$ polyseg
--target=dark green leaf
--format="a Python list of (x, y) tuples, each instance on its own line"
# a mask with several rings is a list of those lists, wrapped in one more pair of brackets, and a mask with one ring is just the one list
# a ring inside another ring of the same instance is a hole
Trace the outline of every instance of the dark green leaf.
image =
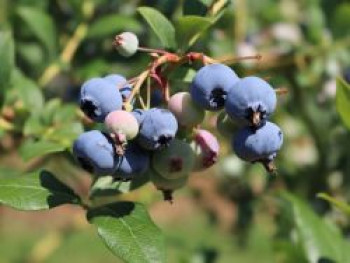
[(42, 42), (49, 54), (52, 59), (56, 52), (56, 29), (52, 18), (41, 10), (36, 8), (30, 7), (22, 7), (24, 6), (18, 8), (17, 13), (25, 23), (24, 26), (27, 25), (36, 37)]
[(350, 128), (350, 116), (349, 112), (350, 106), (350, 85), (348, 84), (343, 80), (339, 78), (338, 80), (337, 78), (336, 100), (336, 107), (337, 111), (340, 116), (343, 123), (349, 130)]
[(184, 17), (180, 17), (176, 24), (175, 29), (176, 27), (176, 37), (178, 45), (181, 50), (185, 51), (195, 43), (203, 32), (209, 28), (212, 24), (214, 20), (209, 18), (202, 17), (196, 16), (182, 16)]
[(13, 35), (9, 32), (1, 32), (0, 30), (0, 64), (1, 62), (0, 69), (0, 105), (3, 103), (4, 95), (9, 86), (12, 70), (13, 72), (14, 62), (14, 44), (12, 36)]
[(44, 140), (34, 142), (28, 140), (22, 145), (20, 149), (20, 153), (23, 159), (27, 161), (33, 158), (43, 156), (51, 153), (55, 153), (64, 151), (67, 148), (61, 144), (55, 143), (56, 142), (42, 141)]
[(147, 22), (158, 37), (162, 43), (166, 48), (175, 48), (175, 31), (174, 27), (168, 19), (162, 14), (155, 9), (148, 7), (139, 7), (137, 10), (143, 17)]
[(293, 218), (299, 238), (309, 262), (317, 262), (321, 258), (328, 258), (333, 260), (336, 262), (348, 262), (350, 258), (346, 255), (345, 248), (346, 244), (339, 231), (336, 227), (324, 221), (312, 211), (308, 205), (298, 198), (288, 193), (283, 193), (282, 197), (292, 204)]
[(113, 181), (113, 177), (111, 176), (104, 176), (97, 178), (97, 179), (92, 186), (90, 190), (90, 195), (89, 193), (90, 198), (109, 196), (117, 195), (122, 193), (119, 189), (119, 187), (124, 183), (117, 181)]
[(147, 212), (146, 208), (140, 204), (129, 202), (120, 202), (89, 210), (87, 216), (88, 220), (97, 227), (98, 233), (110, 250), (117, 256), (127, 262), (136, 262), (140, 263), (145, 262), (152, 263), (161, 262), (165, 262), (165, 254), (164, 239), (159, 229), (155, 226)]
[(116, 14), (104, 16), (99, 19), (93, 23), (89, 29), (87, 38), (103, 38), (107, 37), (113, 40), (114, 34), (118, 33), (121, 31), (130, 31), (136, 33), (141, 31), (142, 27), (138, 21), (134, 19), (129, 16)]
[(26, 77), (17, 69), (13, 72), (12, 85), (12, 87), (16, 90), (17, 94), (22, 101), (24, 105), (24, 106), (28, 111), (33, 112), (41, 110), (43, 108), (44, 100), (42, 92), (34, 81)]
[(79, 203), (79, 197), (67, 186), (56, 179), (54, 175), (47, 171), (39, 171), (41, 172), (36, 172), (22, 176), (13, 178), (0, 178), (0, 203), (19, 210), (43, 210), (48, 209), (65, 204), (75, 204)]
[(183, 7), (183, 11), (184, 15), (194, 15), (205, 16), (207, 12), (210, 5), (212, 4), (213, 0), (184, 0)]

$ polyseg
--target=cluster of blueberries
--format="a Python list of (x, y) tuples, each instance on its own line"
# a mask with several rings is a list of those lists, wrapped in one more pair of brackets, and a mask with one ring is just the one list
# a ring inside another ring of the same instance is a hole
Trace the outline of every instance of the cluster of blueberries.
[(203, 108), (210, 111), (218, 111), (224, 108), (225, 110), (218, 119), (217, 127), (221, 130), (220, 127), (226, 128), (226, 136), (228, 132), (232, 138), (232, 148), (239, 158), (249, 162), (261, 162), (269, 172), (275, 172), (275, 167), (273, 161), (283, 142), (283, 134), (279, 127), (273, 123), (268, 121), (269, 118), (276, 108), (277, 98), (275, 90), (264, 80), (258, 77), (252, 76), (239, 78), (233, 70), (225, 65), (221, 64), (211, 64), (200, 69), (196, 75), (192, 83), (190, 92), (194, 101)]
[[(148, 109), (140, 109), (136, 108), (130, 112), (123, 109), (123, 102), (127, 101), (132, 93), (132, 87), (123, 76), (115, 74), (100, 78), (94, 78), (87, 81), (81, 86), (80, 101), (80, 106), (83, 112), (93, 121), (104, 124), (102, 131), (98, 130), (87, 131), (79, 136), (73, 144), (73, 155), (82, 167), (96, 176), (112, 175), (114, 179), (126, 181), (147, 174), (158, 190), (163, 191), (165, 199), (171, 200), (171, 192), (185, 185), (189, 174), (194, 171), (201, 171), (213, 165), (218, 160), (219, 146), (217, 138), (210, 132), (199, 127), (205, 116), (205, 110), (218, 111), (225, 108), (224, 115), (229, 115), (218, 119), (218, 126), (225, 127), (235, 133), (233, 141), (233, 149), (239, 157), (246, 161), (263, 163), (268, 170), (272, 171), (271, 164), (282, 144), (282, 133), (278, 127), (267, 120), (274, 110), (276, 105), (276, 94), (269, 84), (257, 77), (238, 78), (232, 69), (222, 64), (211, 64), (201, 68), (194, 78), (190, 88), (190, 92), (180, 92), (171, 96), (164, 107), (159, 106)], [(237, 126), (244, 126), (237, 131)]]

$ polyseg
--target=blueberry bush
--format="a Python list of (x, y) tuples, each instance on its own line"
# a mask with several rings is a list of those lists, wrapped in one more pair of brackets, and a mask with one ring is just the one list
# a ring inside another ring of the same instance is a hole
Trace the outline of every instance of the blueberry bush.
[[(116, 258), (124, 262), (256, 262), (252, 254), (261, 255), (261, 262), (350, 262), (349, 244), (350, 214), (349, 196), (350, 62), (350, 3), (345, 0), (210, 0), (156, 1), (64, 0), (60, 1), (0, 0), (0, 201), (2, 212), (6, 207), (26, 211), (52, 210), (57, 207), (76, 207)], [(180, 224), (186, 216), (188, 205), (195, 210), (188, 218), (193, 217), (193, 228), (199, 227), (201, 234), (193, 248), (188, 242), (192, 240), (191, 226), (182, 226), (183, 232), (174, 237), (157, 225), (159, 213), (148, 213), (155, 203), (175, 209), (178, 202), (183, 209), (178, 211)], [(17, 256), (16, 262), (50, 262), (50, 255), (66, 235), (57, 233), (33, 247), (32, 253)], [(262, 229), (265, 234), (255, 249), (251, 242)], [(208, 219), (208, 225), (196, 223), (197, 213)], [(71, 218), (70, 214), (62, 211), (60, 217)], [(176, 247), (175, 252), (168, 247)]]

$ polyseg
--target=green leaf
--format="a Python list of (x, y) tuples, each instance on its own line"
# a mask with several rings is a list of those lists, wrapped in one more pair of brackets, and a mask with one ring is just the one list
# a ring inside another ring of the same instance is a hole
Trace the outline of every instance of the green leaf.
[(150, 168), (146, 173), (134, 177), (131, 181), (125, 182), (118, 181), (114, 181), (113, 176), (107, 176), (99, 177), (93, 185), (90, 190), (89, 196), (92, 198), (98, 197), (111, 196), (126, 193), (139, 188), (149, 182), (150, 174)]
[(11, 75), (14, 65), (14, 44), (12, 36), (13, 35), (9, 32), (1, 32), (0, 30), (0, 64), (1, 62), (0, 69), (0, 105), (2, 104), (4, 99), (4, 95), (9, 86)]
[(33, 112), (38, 111), (42, 109), (44, 104), (44, 100), (42, 92), (39, 88), (35, 82), (25, 76), (21, 73), (19, 69), (15, 69), (13, 73), (12, 84), (11, 82), (12, 88), (16, 90), (17, 94), (22, 101), (24, 105), (24, 106), (28, 111)]
[(27, 25), (36, 37), (42, 42), (49, 54), (50, 58), (53, 58), (56, 52), (56, 30), (55, 25), (51, 17), (40, 9), (31, 7), (26, 7), (22, 6), (17, 9), (17, 13), (25, 23), (22, 25)]
[(308, 258), (309, 262), (318, 262), (319, 259), (324, 258), (332, 259), (336, 262), (349, 262), (349, 259), (345, 249), (346, 243), (338, 229), (323, 220), (311, 210), (308, 205), (298, 198), (288, 193), (283, 193), (282, 197), (288, 201), (289, 201), (292, 207), (293, 215), (293, 219), (297, 230), (298, 236), (303, 247), (307, 258)]
[(201, 34), (211, 26), (214, 21), (214, 19), (207, 18), (198, 16), (182, 16), (184, 17), (180, 17), (175, 26), (176, 32), (176, 37), (178, 45), (181, 50), (185, 51), (190, 47), (197, 41)]
[(112, 39), (116, 33), (118, 33), (121, 31), (130, 31), (136, 33), (141, 31), (142, 27), (140, 23), (135, 19), (125, 15), (116, 14), (107, 15), (102, 17), (97, 20), (90, 26), (87, 38), (103, 38), (108, 37)]
[(183, 14), (186, 15), (194, 15), (205, 16), (208, 10), (213, 1), (214, 0), (184, 0), (183, 5)]
[(150, 26), (162, 43), (166, 48), (175, 48), (175, 31), (174, 27), (168, 19), (162, 14), (155, 9), (148, 7), (139, 7), (137, 10), (143, 17)]
[(349, 130), (350, 128), (350, 117), (349, 113), (350, 105), (350, 85), (346, 83), (343, 79), (338, 78), (337, 80), (336, 99), (336, 107), (337, 111), (340, 116), (343, 123)]
[(54, 142), (44, 141), (43, 140), (34, 142), (29, 140), (28, 140), (21, 146), (20, 150), (20, 154), (25, 161), (29, 160), (33, 158), (43, 156), (51, 153), (55, 153), (64, 151), (66, 148), (64, 145), (60, 144)]
[(98, 233), (109, 249), (118, 257), (127, 262), (136, 262), (140, 263), (145, 262), (152, 263), (161, 262), (165, 262), (165, 252), (164, 239), (161, 232), (152, 221), (145, 207), (140, 204), (129, 202), (120, 202), (89, 210), (87, 214), (88, 220), (97, 227)]
[(327, 201), (333, 205), (337, 208), (344, 213), (348, 215), (350, 215), (350, 205), (342, 201), (336, 199), (332, 197), (325, 193), (320, 193), (316, 196)]
[(196, 72), (194, 69), (190, 68), (181, 67), (170, 73), (169, 78), (174, 81), (178, 82), (191, 83), (196, 73)]
[(47, 171), (38, 171), (40, 172), (35, 172), (18, 177), (12, 178), (0, 178), (0, 203), (16, 209), (29, 211), (49, 209), (64, 204), (76, 204), (80, 202), (79, 197), (68, 187), (60, 181), (56, 179), (54, 175)]

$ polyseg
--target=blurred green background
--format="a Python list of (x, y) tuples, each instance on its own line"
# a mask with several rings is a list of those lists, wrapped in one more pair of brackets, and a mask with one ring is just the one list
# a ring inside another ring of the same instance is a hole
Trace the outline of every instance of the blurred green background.
[[(174, 205), (163, 202), (159, 193), (149, 184), (133, 192), (126, 194), (123, 198), (147, 204), (152, 218), (166, 235), (168, 262), (212, 263), (251, 262), (347, 262), (314, 258), (306, 240), (310, 237), (319, 248), (337, 246), (333, 234), (344, 242), (342, 250), (349, 250), (350, 221), (349, 216), (316, 195), (322, 192), (346, 202), (350, 197), (350, 141), (349, 102), (343, 102), (338, 97), (337, 82), (346, 87), (345, 81), (350, 82), (350, 2), (346, 0), (233, 0), (225, 2), (225, 11), (220, 18), (198, 41), (191, 49), (215, 57), (261, 55), (261, 60), (246, 60), (231, 66), (241, 76), (255, 75), (266, 79), (276, 88), (284, 88), (289, 92), (279, 96), (278, 109), (272, 119), (283, 129), (285, 142), (276, 162), (278, 169), (277, 176), (268, 175), (261, 166), (243, 163), (231, 151), (229, 135), (222, 135), (215, 129), (217, 114), (207, 114), (205, 126), (219, 136), (221, 147), (220, 162), (205, 173), (192, 174), (188, 186), (176, 192)], [(174, 22), (182, 15), (205, 15), (213, 0), (191, 0), (116, 1), (110, 0), (84, 1), (80, 0), (0, 0), (0, 31), (11, 30), (14, 38), (16, 70), (14, 81), (5, 96), (0, 118), (0, 177), (7, 177), (44, 167), (48, 168), (80, 193), (87, 193), (91, 178), (75, 165), (69, 152), (40, 156), (40, 152), (30, 151), (38, 138), (51, 142), (53, 146), (46, 153), (62, 148), (69, 148), (72, 142), (82, 131), (94, 127), (78, 113), (77, 101), (81, 84), (89, 78), (117, 72), (131, 78), (140, 73), (150, 61), (147, 55), (139, 53), (131, 58), (123, 58), (114, 50), (112, 44), (114, 35), (123, 31), (133, 31), (139, 36), (141, 45), (145, 47), (162, 48), (157, 37), (135, 9), (140, 6), (152, 6)], [(48, 212), (19, 212), (0, 206), (0, 262), (119, 262), (99, 240), (93, 228), (86, 223), (83, 211), (69, 206), (64, 206)], [(173, 89), (188, 89), (189, 76), (172, 80)], [(289, 191), (293, 196), (282, 196), (275, 194), (282, 190)], [(324, 219), (333, 226), (328, 233), (324, 228)], [(311, 216), (305, 219), (297, 217), (301, 215)]]

